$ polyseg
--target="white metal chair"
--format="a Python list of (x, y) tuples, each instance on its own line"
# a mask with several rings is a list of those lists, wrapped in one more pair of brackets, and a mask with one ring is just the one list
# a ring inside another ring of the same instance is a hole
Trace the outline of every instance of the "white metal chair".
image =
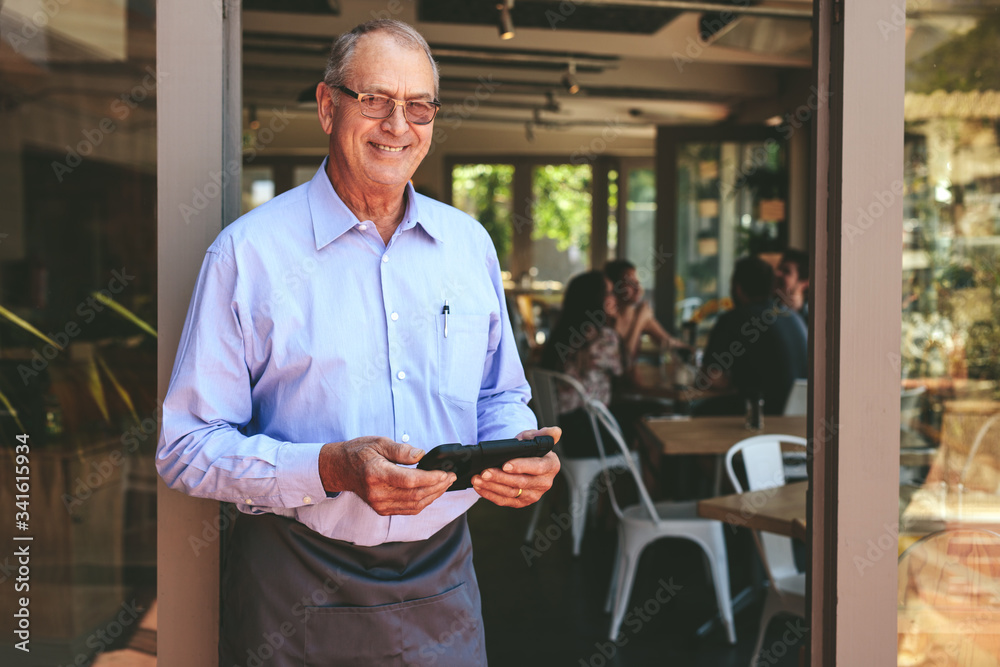
[[(556, 449), (560, 457), (561, 470), (567, 483), (570, 499), (571, 532), (574, 556), (579, 556), (589, 505), (588, 498), (590, 489), (606, 466), (619, 469), (626, 468), (625, 457), (618, 455), (609, 457), (605, 463), (598, 457), (574, 458), (562, 456), (561, 446), (557, 444)], [(533, 368), (527, 373), (540, 426), (554, 426), (558, 424), (557, 383), (561, 382), (574, 389), (584, 400), (588, 398), (584, 387), (574, 378), (566, 374), (544, 369)], [(525, 536), (525, 542), (531, 543), (543, 508), (540, 500), (535, 505)], [(633, 460), (638, 461), (638, 453), (631, 453)]]
[[(729, 642), (735, 644), (736, 638), (730, 590), (728, 561), (722, 524), (717, 521), (699, 518), (697, 514), (697, 501), (683, 502), (653, 502), (643, 483), (638, 467), (631, 457), (625, 457), (629, 471), (634, 479), (641, 503), (625, 508), (620, 507), (615, 495), (612, 480), (607, 481), (609, 499), (618, 518), (619, 539), (606, 608), (612, 615), (610, 637), (613, 641), (617, 636), (629, 602), (639, 560), (644, 549), (651, 543), (662, 538), (679, 538), (691, 541), (698, 545), (706, 557), (720, 612)], [(620, 453), (625, 454), (629, 452), (618, 423), (605, 406), (592, 398), (587, 405), (602, 459), (607, 456), (598, 423), (602, 424), (614, 440)]]
[[(769, 586), (761, 619), (757, 642), (752, 654), (751, 665), (756, 664), (769, 622), (777, 614), (784, 612), (805, 617), (805, 573), (800, 573), (795, 565), (792, 539), (775, 534), (754, 531), (754, 538), (769, 580)], [(790, 435), (768, 434), (747, 438), (733, 445), (727, 452), (725, 459), (726, 471), (737, 493), (742, 493), (744, 488), (733, 467), (733, 459), (738, 454), (742, 455), (749, 491), (759, 491), (785, 485), (785, 475), (781, 444), (786, 443), (800, 446), (805, 449), (806, 439)]]
[(795, 380), (792, 388), (785, 405), (784, 416), (804, 416), (807, 414), (808, 402), (808, 379), (801, 378)]
[(913, 436), (919, 441), (919, 436), (916, 435), (916, 431), (913, 427), (913, 423), (919, 418), (920, 404), (923, 395), (926, 391), (926, 387), (921, 386), (913, 388), (901, 390), (900, 399), (901, 433)]
[[(806, 416), (808, 409), (808, 380), (804, 378), (795, 380), (785, 406), (784, 416)], [(803, 452), (785, 453), (784, 458), (785, 473), (787, 477), (795, 479), (805, 479), (807, 469), (804, 450)]]

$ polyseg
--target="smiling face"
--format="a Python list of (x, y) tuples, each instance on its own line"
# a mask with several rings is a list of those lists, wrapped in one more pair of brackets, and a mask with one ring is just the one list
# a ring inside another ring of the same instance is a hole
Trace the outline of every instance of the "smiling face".
[[(317, 89), (321, 127), (330, 137), (329, 177), (336, 190), (343, 196), (367, 198), (391, 196), (398, 197), (428, 151), (434, 124), (416, 125), (405, 120), (402, 107), (397, 107), (388, 118), (377, 120), (363, 116), (358, 100), (321, 83)], [(432, 101), (434, 97), (434, 77), (430, 62), (423, 51), (398, 44), (393, 37), (383, 32), (375, 32), (359, 37), (344, 86), (361, 93), (377, 93), (401, 100), (417, 100)]]
[(622, 295), (623, 302), (627, 304), (634, 304), (639, 302), (643, 298), (644, 291), (638, 278), (636, 269), (632, 268), (627, 270), (623, 277), (625, 291)]

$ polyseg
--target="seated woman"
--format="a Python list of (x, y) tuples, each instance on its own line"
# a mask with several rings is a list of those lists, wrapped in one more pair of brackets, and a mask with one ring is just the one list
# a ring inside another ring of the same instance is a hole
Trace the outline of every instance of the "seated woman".
[(638, 279), (635, 265), (627, 260), (620, 259), (607, 262), (604, 268), (605, 275), (611, 281), (616, 301), (616, 314), (614, 318), (614, 329), (624, 343), (625, 352), (629, 361), (634, 361), (638, 353), (642, 334), (647, 334), (661, 347), (672, 347), (690, 350), (689, 346), (668, 333), (655, 318), (649, 303), (643, 300), (644, 291)]
[[(565, 373), (580, 381), (589, 396), (607, 405), (611, 402), (613, 380), (627, 373), (622, 361), (621, 342), (617, 333), (609, 325), (618, 312), (611, 283), (601, 271), (594, 270), (576, 276), (570, 281), (565, 292), (562, 310), (542, 352), (541, 367)], [(579, 395), (570, 387), (559, 383), (558, 396), (559, 425), (563, 430), (561, 442), (564, 455), (570, 457), (597, 457), (598, 453), (590, 421)], [(605, 445), (611, 447), (611, 438), (605, 438)]]

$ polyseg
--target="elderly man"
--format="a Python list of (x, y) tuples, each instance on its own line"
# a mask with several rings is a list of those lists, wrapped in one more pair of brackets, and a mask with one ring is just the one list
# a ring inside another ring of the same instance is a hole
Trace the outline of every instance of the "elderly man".
[(409, 26), (389, 19), (364, 24), (337, 39), (317, 94), (319, 122), (329, 137), (329, 157), (310, 182), (274, 199), (227, 227), (208, 250), (194, 293), (165, 403), (156, 465), (166, 483), (189, 494), (235, 503), (241, 512), (228, 544), (223, 570), (221, 665), (478, 665), (486, 663), (479, 595), (465, 513), (480, 496), (502, 506), (525, 507), (549, 489), (560, 464), (555, 455), (516, 459), (474, 477), (472, 489), (448, 492), (455, 474), (411, 468), (436, 444), (560, 433), (556, 428), (536, 430), (505, 306), (497, 256), (486, 231), (467, 215), (415, 193), (409, 180), (428, 150), (437, 108), (438, 75), (425, 40)]

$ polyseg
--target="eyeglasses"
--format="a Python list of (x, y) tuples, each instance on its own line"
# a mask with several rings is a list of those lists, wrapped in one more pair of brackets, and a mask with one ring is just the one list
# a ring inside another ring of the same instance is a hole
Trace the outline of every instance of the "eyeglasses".
[(441, 105), (439, 102), (398, 100), (385, 95), (366, 93), (359, 93), (339, 84), (336, 88), (348, 96), (355, 98), (359, 101), (362, 115), (371, 119), (384, 119), (389, 117), (394, 113), (396, 106), (402, 106), (405, 119), (412, 124), (425, 125), (433, 121)]

